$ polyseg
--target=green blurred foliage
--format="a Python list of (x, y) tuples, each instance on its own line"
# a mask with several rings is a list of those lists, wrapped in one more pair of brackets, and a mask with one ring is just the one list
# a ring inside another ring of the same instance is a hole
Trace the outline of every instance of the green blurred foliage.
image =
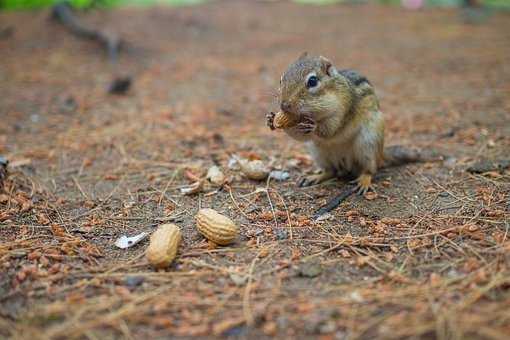
[[(50, 6), (59, 1), (49, 0), (0, 0), (0, 8), (11, 9), (28, 9), (45, 7)], [(76, 7), (87, 7), (94, 1), (88, 0), (74, 0), (70, 2)]]
[[(110, 7), (124, 5), (137, 5), (144, 6), (160, 4), (177, 6), (184, 5), (194, 5), (206, 2), (208, 0), (69, 0), (67, 1), (77, 8), (104, 7)], [(47, 7), (52, 5), (61, 1), (62, 0), (0, 0), (0, 8), (11, 9), (27, 9)]]
[[(76, 8), (103, 7), (110, 7), (124, 5), (148, 6), (153, 5), (171, 5), (175, 6), (188, 5), (193, 5), (203, 3), (209, 0), (68, 0)], [(0, 9), (27, 9), (47, 7), (63, 0), (0, 0)], [(359, 3), (376, 2), (384, 4), (399, 5), (402, 0), (294, 0), (295, 2), (305, 4), (326, 5), (336, 3)], [(463, 0), (425, 0), (426, 6), (462, 6)], [(505, 8), (510, 9), (510, 0), (481, 0), (486, 6), (497, 8)]]

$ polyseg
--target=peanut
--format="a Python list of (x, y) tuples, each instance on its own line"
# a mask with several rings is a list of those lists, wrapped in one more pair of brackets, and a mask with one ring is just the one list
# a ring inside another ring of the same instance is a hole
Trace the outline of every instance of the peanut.
[(281, 111), (280, 111), (276, 113), (273, 124), (275, 128), (284, 128), (291, 127), (297, 124), (297, 121), (287, 114)]
[(146, 256), (151, 265), (157, 268), (163, 268), (169, 266), (176, 256), (182, 237), (179, 227), (174, 224), (164, 224), (159, 226), (157, 230), (151, 235), (149, 246), (146, 251)]
[(234, 222), (229, 218), (219, 213), (212, 209), (200, 209), (196, 216), (196, 225), (199, 232), (209, 240), (219, 245), (226, 245), (234, 241), (238, 234), (238, 228)]

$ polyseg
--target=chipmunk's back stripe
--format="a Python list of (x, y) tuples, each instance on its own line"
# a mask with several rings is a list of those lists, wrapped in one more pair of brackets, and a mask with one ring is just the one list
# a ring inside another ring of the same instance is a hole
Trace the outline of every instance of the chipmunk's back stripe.
[(368, 79), (354, 70), (345, 69), (347, 70), (342, 70), (338, 72), (341, 74), (354, 84), (356, 87), (364, 83), (368, 83), (370, 86), (371, 84)]

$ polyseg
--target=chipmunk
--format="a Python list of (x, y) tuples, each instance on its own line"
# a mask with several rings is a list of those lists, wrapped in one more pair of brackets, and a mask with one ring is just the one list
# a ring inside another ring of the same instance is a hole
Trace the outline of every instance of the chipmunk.
[[(315, 58), (305, 53), (290, 65), (281, 78), (279, 92), (279, 102), (282, 113), (290, 117), (298, 123), (282, 128), (293, 139), (307, 143), (312, 157), (321, 170), (319, 174), (304, 177), (297, 182), (300, 187), (314, 185), (335, 177), (355, 176), (356, 192), (364, 195), (372, 186), (372, 178), (382, 165), (396, 165), (416, 161), (420, 158), (419, 152), (399, 147), (384, 148), (384, 119), (372, 85), (367, 78), (352, 70), (337, 70), (329, 60), (321, 56)], [(267, 118), (268, 125), (274, 129), (273, 121), (276, 114), (272, 113)]]

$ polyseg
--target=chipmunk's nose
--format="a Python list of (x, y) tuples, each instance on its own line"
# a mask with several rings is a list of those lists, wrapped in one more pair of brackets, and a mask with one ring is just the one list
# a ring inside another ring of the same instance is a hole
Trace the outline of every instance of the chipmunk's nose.
[(281, 104), (281, 110), (287, 112), (291, 110), (291, 106), (290, 102), (286, 101), (282, 101)]

